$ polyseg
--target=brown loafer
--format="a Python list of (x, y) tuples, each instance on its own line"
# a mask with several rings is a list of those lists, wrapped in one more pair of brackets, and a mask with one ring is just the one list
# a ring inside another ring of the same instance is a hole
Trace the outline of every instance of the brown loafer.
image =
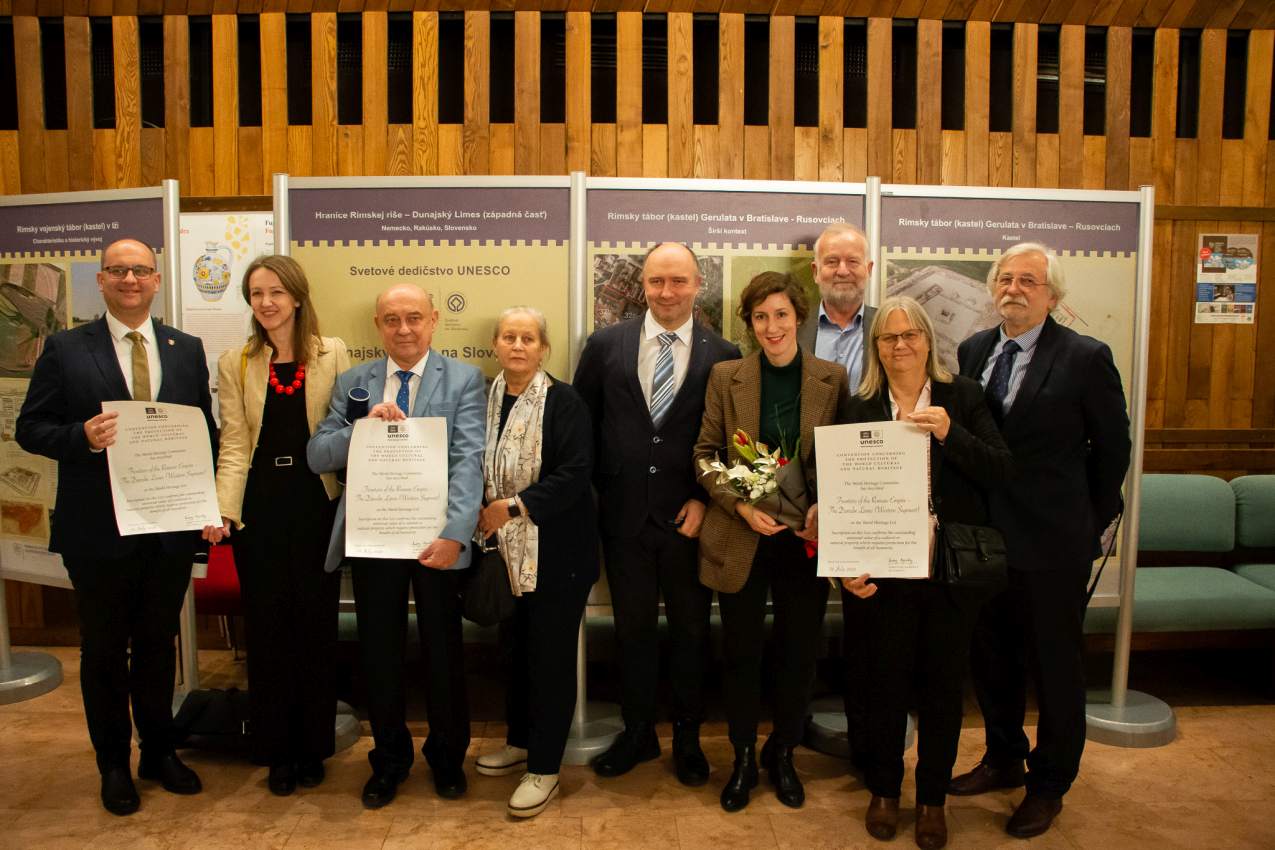
[(893, 839), (897, 832), (899, 817), (899, 798), (887, 798), (873, 795), (866, 816), (865, 824), (868, 832), (872, 837), (882, 841), (888, 841)]
[(915, 841), (918, 847), (924, 850), (938, 850), (946, 845), (948, 837), (945, 815), (945, 806), (918, 805), (916, 811)]
[(1049, 829), (1054, 819), (1061, 811), (1063, 806), (1061, 798), (1050, 798), (1028, 793), (1008, 821), (1005, 832), (1016, 838), (1029, 838), (1043, 834)]
[(982, 794), (991, 791), (1022, 787), (1025, 783), (1025, 771), (1023, 765), (1019, 763), (1011, 767), (1000, 768), (994, 767), (981, 761), (973, 770), (951, 779), (947, 793), (957, 796), (969, 796)]

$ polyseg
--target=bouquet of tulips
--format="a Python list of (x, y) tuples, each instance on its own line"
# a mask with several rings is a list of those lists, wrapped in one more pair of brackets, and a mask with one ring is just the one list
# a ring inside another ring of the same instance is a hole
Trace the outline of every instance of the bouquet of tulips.
[(809, 502), (804, 475), (801, 469), (799, 450), (799, 441), (786, 451), (782, 447), (770, 448), (764, 443), (756, 442), (742, 429), (736, 431), (732, 437), (732, 447), (740, 461), (728, 466), (720, 460), (709, 461), (701, 459), (699, 464), (703, 474), (716, 473), (715, 485), (728, 488), (743, 499), (779, 522), (795, 530), (803, 529)]

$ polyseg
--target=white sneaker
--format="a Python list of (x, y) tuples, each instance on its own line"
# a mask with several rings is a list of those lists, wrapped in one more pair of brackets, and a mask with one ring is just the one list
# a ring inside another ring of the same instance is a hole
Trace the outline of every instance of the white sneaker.
[(476, 761), (476, 769), (478, 773), (488, 776), (501, 776), (525, 770), (528, 754), (527, 749), (505, 745), (498, 751), (480, 756)]
[(522, 777), (517, 788), (511, 796), (508, 805), (508, 813), (515, 817), (528, 818), (540, 814), (557, 794), (559, 787), (558, 774), (547, 775), (528, 773)]

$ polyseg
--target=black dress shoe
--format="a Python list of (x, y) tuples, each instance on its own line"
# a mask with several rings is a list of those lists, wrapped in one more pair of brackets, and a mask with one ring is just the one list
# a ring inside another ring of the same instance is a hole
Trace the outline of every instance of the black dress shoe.
[(727, 812), (735, 812), (744, 809), (749, 803), (751, 790), (758, 784), (759, 776), (754, 743), (734, 744), (735, 759), (732, 773), (720, 796), (721, 808)]
[(364, 786), (362, 793), (362, 802), (365, 808), (372, 809), (378, 809), (392, 802), (396, 795), (398, 785), (406, 778), (406, 774), (390, 773), (374, 773)]
[(267, 784), (271, 793), (277, 796), (289, 796), (296, 790), (298, 778), (295, 766), (291, 764), (271, 765), (269, 771)]
[(437, 765), (432, 767), (433, 779), (437, 794), (443, 799), (459, 799), (467, 792), (467, 782), (462, 766), (447, 766)]
[(769, 759), (763, 761), (763, 766), (767, 769), (769, 781), (775, 788), (777, 798), (785, 805), (792, 808), (800, 808), (804, 803), (804, 789), (792, 763), (794, 751), (793, 747), (775, 744), (768, 753)]
[(1006, 833), (1017, 838), (1029, 838), (1043, 834), (1049, 829), (1055, 817), (1061, 812), (1063, 804), (1061, 798), (1048, 798), (1029, 792), (1007, 822)]
[(672, 747), (675, 772), (680, 783), (690, 787), (702, 786), (708, 781), (710, 768), (699, 741), (699, 723), (688, 719), (674, 721)]
[(310, 762), (302, 762), (297, 765), (296, 772), (297, 783), (303, 788), (313, 788), (318, 786), (325, 780), (325, 769), (322, 761), (317, 760)]
[(653, 727), (648, 723), (640, 723), (626, 728), (617, 738), (609, 749), (592, 760), (591, 766), (597, 775), (605, 777), (615, 777), (628, 773), (639, 763), (656, 759), (661, 755), (660, 746)]
[(125, 816), (133, 814), (139, 809), (140, 799), (128, 768), (124, 767), (109, 768), (101, 776), (101, 801), (107, 811), (118, 816)]
[(990, 791), (1022, 787), (1025, 783), (1025, 772), (1021, 761), (1009, 767), (998, 768), (982, 761), (970, 771), (954, 778), (949, 783), (948, 793), (957, 796), (968, 796), (986, 793)]
[(149, 758), (144, 754), (139, 762), (138, 776), (143, 779), (160, 781), (163, 788), (171, 793), (183, 795), (191, 795), (199, 793), (202, 789), (202, 784), (197, 774), (183, 763), (175, 753), (171, 752), (157, 758)]

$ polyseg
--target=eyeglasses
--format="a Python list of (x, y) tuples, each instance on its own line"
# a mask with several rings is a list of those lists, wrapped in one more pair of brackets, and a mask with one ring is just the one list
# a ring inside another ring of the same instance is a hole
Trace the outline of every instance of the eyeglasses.
[(1009, 287), (1012, 283), (1017, 282), (1020, 289), (1029, 291), (1046, 284), (1029, 275), (1025, 276), (1021, 275), (1016, 277), (1009, 274), (1000, 275), (996, 280), (996, 284), (998, 288), (1004, 289)]
[(152, 267), (143, 265), (135, 265), (131, 266), (109, 266), (101, 269), (107, 276), (113, 279), (122, 280), (131, 272), (137, 280), (143, 280), (148, 279), (154, 276), (157, 270)]
[(892, 347), (901, 339), (906, 344), (910, 346), (914, 345), (922, 339), (925, 335), (923, 331), (912, 329), (899, 334), (890, 333), (878, 335), (877, 339), (878, 343), (888, 347)]

